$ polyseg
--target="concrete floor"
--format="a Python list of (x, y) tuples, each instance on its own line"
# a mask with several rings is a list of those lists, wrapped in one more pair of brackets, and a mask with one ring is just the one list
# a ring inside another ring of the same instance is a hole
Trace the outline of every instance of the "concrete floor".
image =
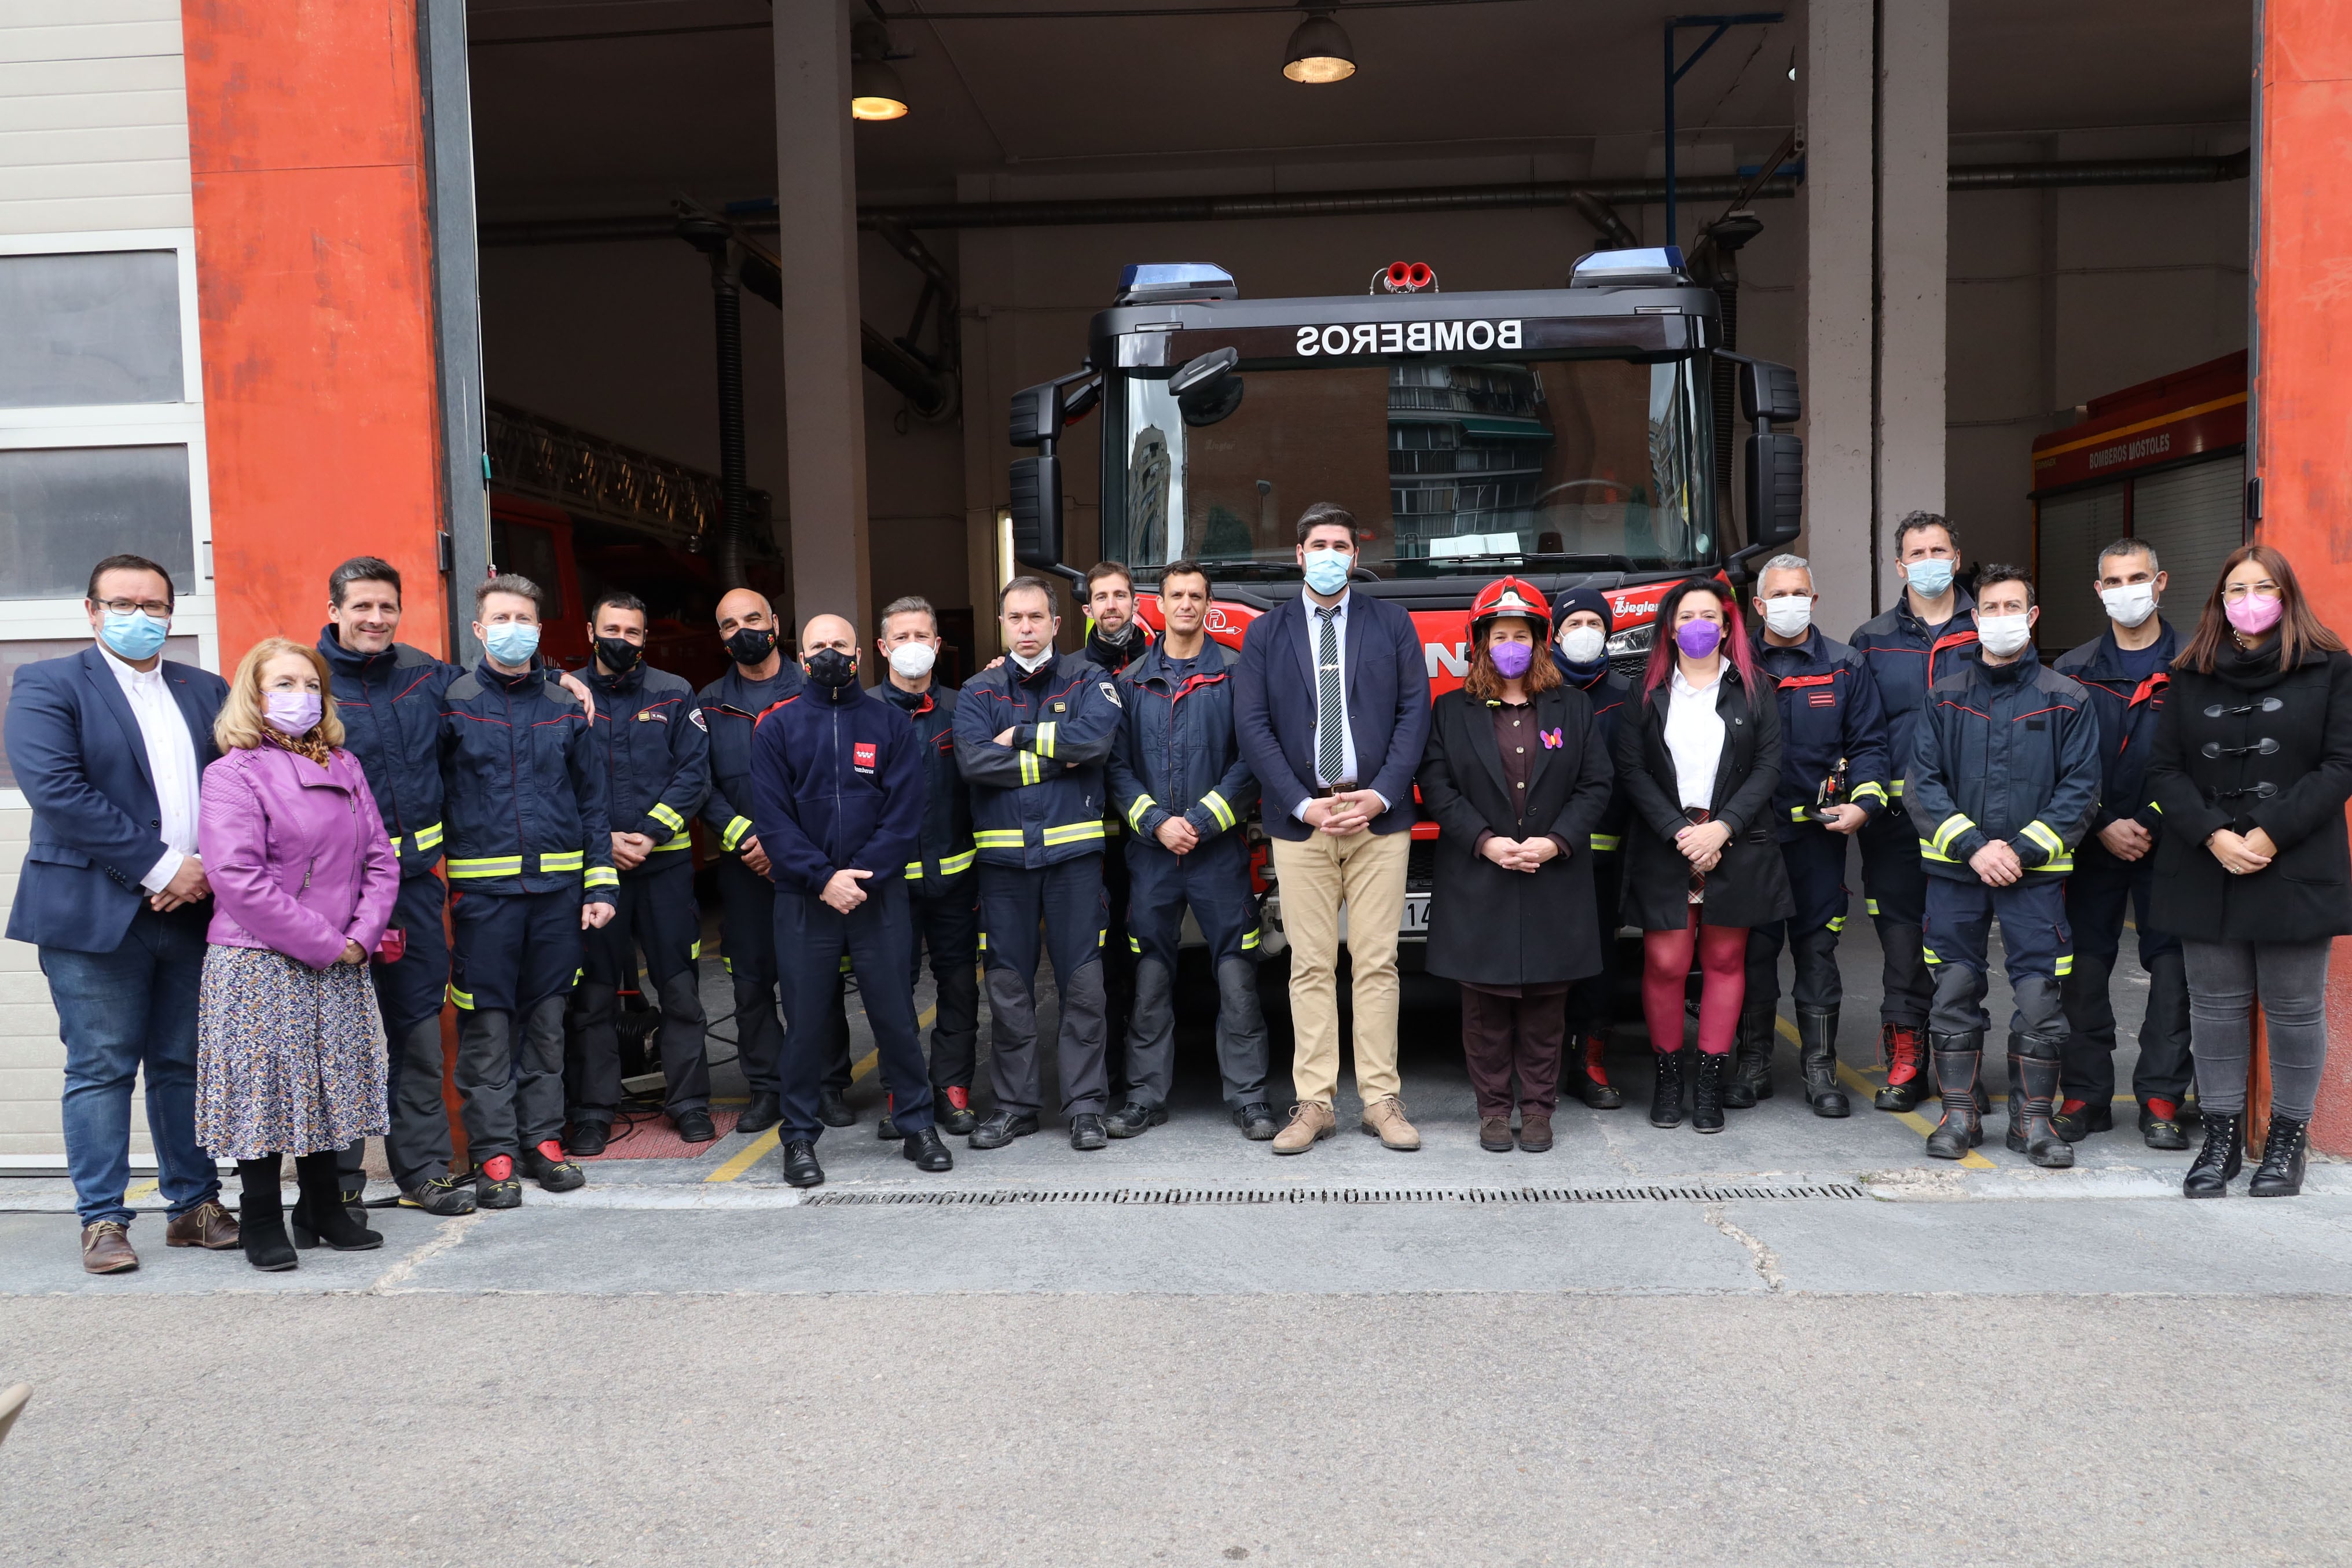
[[(1922, 1158), (1923, 1126), (1859, 1105), (1844, 1122), (1811, 1115), (1784, 1048), (1776, 1096), (1711, 1138), (1649, 1127), (1640, 1030), (1619, 1042), (1625, 1110), (1564, 1105), (1549, 1155), (1481, 1152), (1449, 1009), (1407, 1012), (1405, 1097), (1428, 1146), (1396, 1155), (1351, 1128), (1302, 1157), (1276, 1160), (1224, 1119), (1202, 1019), (1187, 1020), (1172, 1124), (1096, 1155), (1071, 1152), (1058, 1128), (926, 1177), (871, 1135), (880, 1086), (859, 1080), (860, 1125), (824, 1137), (829, 1184), (813, 1196), (782, 1186), (776, 1155), (732, 1136), (695, 1160), (603, 1162), (585, 1190), (456, 1221), (378, 1210), (382, 1251), (305, 1254), (299, 1271), (262, 1276), (235, 1256), (168, 1249), (142, 1219), (143, 1269), (113, 1281), (80, 1275), (63, 1183), (0, 1181), (0, 1379), (34, 1382), (37, 1401), (0, 1455), (0, 1561), (33, 1563), (610, 1563), (689, 1552), (822, 1562), (1768, 1563), (2346, 1561), (2343, 1368), (2352, 1357), (2352, 1166), (2321, 1163), (2299, 1201), (2185, 1204), (2176, 1195), (2187, 1155), (2147, 1151), (2129, 1126), (2085, 1143), (2075, 1172), (2039, 1173), (1993, 1140), (1967, 1169)], [(1875, 1024), (1875, 941), (1859, 920), (1847, 941), (1844, 1059), (1865, 1089)], [(2136, 1028), (2146, 983), (2127, 955), (2115, 979), (2118, 1013)]]

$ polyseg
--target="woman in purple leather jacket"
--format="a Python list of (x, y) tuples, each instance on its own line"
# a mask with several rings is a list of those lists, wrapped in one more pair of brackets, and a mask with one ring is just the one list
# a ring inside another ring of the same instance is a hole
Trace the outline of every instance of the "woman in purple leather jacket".
[(295, 1240), (348, 1250), (380, 1247), (383, 1238), (356, 1220), (341, 1202), (336, 1153), (357, 1138), (387, 1131), (384, 1050), (368, 961), (383, 941), (398, 887), (398, 869), (359, 761), (344, 749), (324, 662), (313, 647), (270, 637), (244, 655), (214, 728), (222, 757), (204, 771), (198, 848), (215, 897), (199, 1000), (197, 1141), (216, 1156), (236, 1159), (243, 1183), (243, 1248), (253, 1267), (278, 1271), (297, 1265), (281, 1204), (282, 1155), (294, 1155), (299, 1195), (292, 1218)]

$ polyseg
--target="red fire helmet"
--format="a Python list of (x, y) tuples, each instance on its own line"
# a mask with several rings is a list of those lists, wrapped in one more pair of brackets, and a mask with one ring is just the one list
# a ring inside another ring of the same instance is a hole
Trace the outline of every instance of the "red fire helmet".
[(1517, 576), (1505, 576), (1484, 587), (1474, 600), (1468, 621), (1473, 646), (1483, 641), (1486, 623), (1497, 618), (1516, 615), (1534, 622), (1538, 643), (1549, 641), (1552, 613), (1546, 594)]

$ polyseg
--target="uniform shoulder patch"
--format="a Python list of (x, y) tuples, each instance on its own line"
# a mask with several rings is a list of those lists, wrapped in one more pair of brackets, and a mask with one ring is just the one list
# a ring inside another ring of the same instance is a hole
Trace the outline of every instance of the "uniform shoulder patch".
[(698, 706), (688, 709), (688, 716), (697, 729), (708, 733), (708, 727), (704, 711)]
[(1099, 690), (1114, 706), (1123, 707), (1123, 702), (1119, 695), (1116, 681), (1105, 680), (1097, 683)]

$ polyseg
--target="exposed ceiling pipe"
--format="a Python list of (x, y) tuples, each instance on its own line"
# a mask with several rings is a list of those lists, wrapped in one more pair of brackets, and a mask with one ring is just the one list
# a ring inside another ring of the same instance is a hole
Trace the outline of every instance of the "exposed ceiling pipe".
[[(1571, 208), (1608, 231), (1586, 206), (1662, 203), (1663, 181), (1638, 179), (1270, 194), (865, 206), (859, 209), (859, 226), (877, 230), (891, 223), (904, 229), (1060, 226), (1396, 214), (1403, 212)], [(2215, 157), (1952, 166), (1948, 172), (1948, 189), (1958, 192), (2222, 183), (2246, 178), (2249, 154), (2243, 152)], [(588, 243), (676, 236), (675, 218), (665, 214), (491, 222), (480, 225), (479, 242), (487, 246)], [(1755, 185), (1736, 177), (1681, 179), (1678, 195), (1690, 199), (1784, 198), (1795, 194), (1798, 180), (1779, 174)], [(772, 211), (732, 219), (745, 232), (775, 232), (778, 219)]]

